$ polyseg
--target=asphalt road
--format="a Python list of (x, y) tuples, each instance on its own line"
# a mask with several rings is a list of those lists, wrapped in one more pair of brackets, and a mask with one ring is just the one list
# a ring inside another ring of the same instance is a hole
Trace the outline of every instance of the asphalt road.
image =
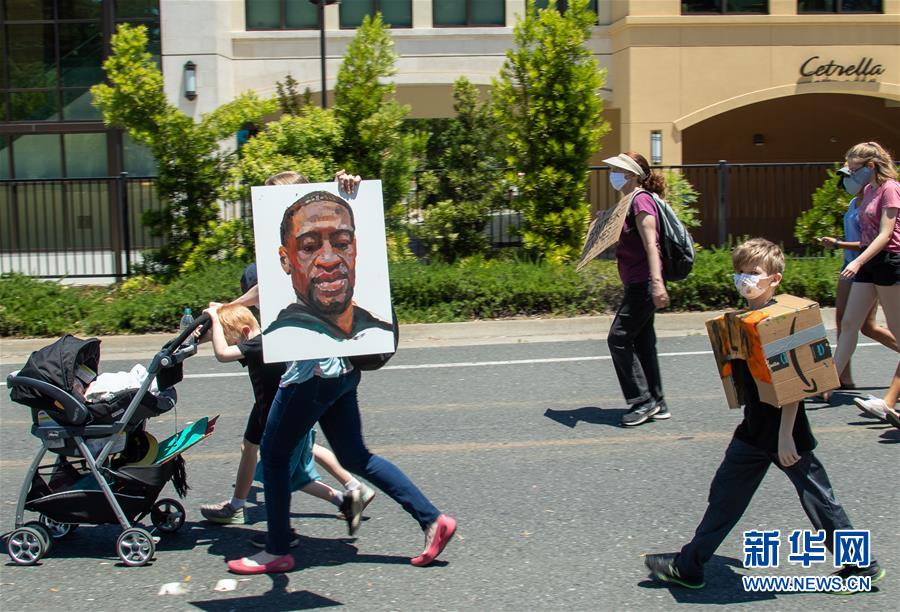
[[(121, 566), (114, 552), (118, 526), (81, 527), (57, 545), (37, 567), (0, 566), (0, 609), (13, 610), (240, 609), (290, 610), (344, 605), (359, 610), (664, 610), (729, 604), (752, 609), (893, 610), (900, 591), (897, 466), (900, 431), (860, 416), (847, 394), (837, 394), (833, 407), (813, 406), (809, 416), (819, 442), (818, 452), (854, 525), (871, 531), (876, 556), (889, 573), (875, 592), (847, 597), (819, 594), (756, 594), (743, 592), (740, 576), (747, 574), (822, 575), (832, 568), (788, 566), (764, 571), (743, 569), (741, 531), (759, 528), (789, 530), (810, 527), (790, 483), (776, 468), (770, 471), (747, 513), (707, 568), (707, 588), (699, 592), (671, 590), (648, 580), (640, 554), (676, 550), (690, 537), (703, 511), (708, 486), (740, 415), (726, 408), (705, 337), (660, 338), (664, 382), (673, 419), (627, 430), (617, 426), (624, 407), (604, 342), (590, 341), (410, 349), (399, 352), (387, 370), (366, 374), (360, 390), (366, 438), (371, 447), (403, 468), (441, 510), (459, 519), (459, 533), (435, 566), (420, 570), (407, 561), (421, 550), (422, 537), (415, 523), (384, 494), (376, 498), (357, 537), (350, 538), (328, 504), (301, 494), (293, 496), (293, 525), (304, 536), (296, 552), (297, 570), (283, 576), (238, 577), (227, 574), (224, 561), (249, 552), (246, 537), (265, 528), (263, 508), (250, 504), (248, 525), (221, 527), (200, 522), (198, 504), (229, 498), (250, 396), (249, 383), (235, 364), (223, 366), (201, 355), (186, 363), (188, 378), (179, 385), (178, 422), (182, 423), (206, 415), (222, 414), (214, 436), (186, 453), (191, 490), (186, 501), (189, 522), (175, 535), (163, 536), (152, 564), (137, 569)], [(21, 477), (39, 444), (29, 433), (27, 409), (10, 402), (5, 388), (0, 391), (0, 529), (10, 530)], [(861, 347), (853, 361), (857, 383), (877, 393), (887, 384), (897, 359), (884, 348)], [(175, 430), (174, 414), (151, 420), (149, 427), (160, 439)], [(109, 361), (102, 366), (107, 372), (130, 368), (133, 362)], [(215, 591), (222, 579), (236, 579), (234, 591)], [(0, 371), (3, 380), (14, 364), (3, 364)]]

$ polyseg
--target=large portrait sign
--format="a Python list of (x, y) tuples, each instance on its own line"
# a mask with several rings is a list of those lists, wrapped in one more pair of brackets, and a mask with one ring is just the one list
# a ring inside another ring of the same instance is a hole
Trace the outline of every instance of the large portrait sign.
[(576, 267), (577, 272), (582, 270), (585, 266), (611, 246), (618, 241), (629, 209), (634, 196), (637, 190), (621, 198), (614, 208), (600, 212), (590, 225), (579, 262)]
[(265, 362), (274, 362), (394, 352), (394, 344), (381, 181), (363, 181), (354, 196), (339, 191), (336, 182), (252, 187), (252, 202)]

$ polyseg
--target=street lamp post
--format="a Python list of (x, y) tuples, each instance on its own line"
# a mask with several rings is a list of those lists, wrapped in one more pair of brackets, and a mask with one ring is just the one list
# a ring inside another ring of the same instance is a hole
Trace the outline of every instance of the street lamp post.
[(339, 4), (341, 0), (309, 0), (310, 3), (317, 6), (320, 32), (321, 92), (321, 105), (324, 110), (327, 106), (326, 69), (326, 49), (325, 26), (325, 6), (335, 4)]

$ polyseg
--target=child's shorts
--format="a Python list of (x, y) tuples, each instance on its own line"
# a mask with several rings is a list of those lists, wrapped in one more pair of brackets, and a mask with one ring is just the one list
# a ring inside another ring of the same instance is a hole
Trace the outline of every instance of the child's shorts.
[(252, 444), (259, 446), (262, 439), (269, 411), (268, 407), (264, 408), (259, 405), (256, 401), (253, 406), (246, 425), (244, 435), (244, 439)]
[[(311, 429), (295, 448), (290, 459), (290, 485), (291, 491), (297, 491), (314, 481), (322, 480), (315, 467), (315, 462), (313, 452), (313, 446), (315, 438), (315, 430)], [(262, 462), (258, 462), (256, 469), (254, 479), (265, 484)]]
[(900, 253), (895, 253), (884, 250), (878, 253), (861, 267), (858, 273), (854, 278), (854, 282), (865, 283), (872, 283), (878, 286), (891, 286), (900, 284)]

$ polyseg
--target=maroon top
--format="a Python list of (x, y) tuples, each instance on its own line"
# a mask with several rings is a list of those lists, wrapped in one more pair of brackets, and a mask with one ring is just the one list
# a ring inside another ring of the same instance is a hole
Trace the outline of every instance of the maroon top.
[(649, 264), (644, 246), (639, 233), (635, 226), (637, 215), (642, 212), (652, 215), (656, 220), (656, 244), (659, 251), (659, 236), (660, 228), (657, 207), (651, 194), (647, 192), (641, 192), (633, 198), (630, 213), (626, 217), (616, 250), (616, 256), (619, 274), (623, 284), (641, 283), (650, 281), (650, 273)]

